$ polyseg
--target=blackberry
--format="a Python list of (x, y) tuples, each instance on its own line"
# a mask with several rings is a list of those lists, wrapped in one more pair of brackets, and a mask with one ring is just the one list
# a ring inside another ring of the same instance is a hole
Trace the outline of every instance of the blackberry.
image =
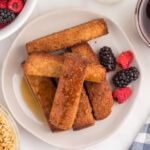
[(124, 70), (122, 70), (116, 73), (114, 77), (113, 78), (113, 82), (115, 86), (121, 88), (125, 87), (133, 81), (135, 81), (139, 76), (139, 71), (136, 69), (138, 68), (132, 67), (129, 68)]
[(0, 24), (5, 24), (10, 22), (14, 20), (15, 16), (14, 12), (12, 10), (0, 8)]
[(116, 69), (116, 59), (110, 47), (104, 46), (104, 47), (100, 49), (99, 56), (99, 60), (102, 66), (103, 65), (105, 67), (107, 72), (112, 71)]

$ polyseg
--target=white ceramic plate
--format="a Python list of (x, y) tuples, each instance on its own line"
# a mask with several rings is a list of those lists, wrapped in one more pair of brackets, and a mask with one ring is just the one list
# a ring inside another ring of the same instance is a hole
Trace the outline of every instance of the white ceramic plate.
[[(21, 62), (26, 59), (27, 53), (26, 54), (25, 44), (29, 41), (45, 35), (65, 29), (97, 18), (105, 18), (108, 25), (109, 33), (108, 35), (95, 39), (89, 42), (96, 53), (100, 48), (106, 45), (111, 47), (116, 55), (121, 52), (127, 50), (134, 50), (131, 44), (124, 33), (116, 23), (109, 18), (101, 14), (98, 14), (87, 10), (77, 9), (66, 9), (68, 10), (63, 10), (45, 14), (39, 17), (27, 25), (20, 33), (14, 41), (10, 48), (6, 58), (4, 64), (2, 72), (2, 88), (5, 100), (11, 112), (15, 118), (24, 128), (37, 137), (46, 142), (54, 146), (65, 148), (76, 148), (88, 146), (95, 143), (99, 142), (103, 140), (109, 136), (120, 126), (123, 121), (127, 116), (133, 105), (137, 99), (138, 90), (140, 85), (140, 79), (139, 79), (131, 85), (133, 93), (130, 99), (122, 105), (114, 104), (112, 113), (107, 119), (100, 121), (96, 121), (95, 125), (89, 128), (74, 132), (72, 130), (53, 134), (50, 130), (49, 127), (36, 119), (24, 102), (21, 95), (20, 88), (20, 82), (23, 75), (20, 65)], [(140, 69), (136, 57), (135, 57), (132, 65), (136, 66)], [(109, 80), (114, 73), (109, 73)]]

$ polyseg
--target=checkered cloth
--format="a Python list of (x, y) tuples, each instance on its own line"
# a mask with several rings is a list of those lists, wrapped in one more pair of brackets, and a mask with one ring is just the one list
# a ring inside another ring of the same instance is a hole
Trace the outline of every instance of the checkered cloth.
[(144, 125), (143, 129), (142, 129), (131, 146), (130, 146), (129, 150), (150, 150), (150, 116)]

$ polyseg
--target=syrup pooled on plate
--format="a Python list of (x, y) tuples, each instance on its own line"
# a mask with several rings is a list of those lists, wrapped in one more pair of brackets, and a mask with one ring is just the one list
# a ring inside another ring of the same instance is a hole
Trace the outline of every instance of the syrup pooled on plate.
[(45, 121), (44, 113), (43, 115), (38, 104), (35, 100), (30, 89), (27, 84), (25, 78), (23, 77), (21, 81), (21, 83), (20, 87), (22, 96), (25, 103), (31, 111), (33, 114), (37, 119), (38, 120), (41, 122), (44, 122), (42, 123), (46, 124), (46, 119)]
[(150, 0), (143, 0), (141, 3), (141, 5), (139, 11), (139, 24), (141, 32), (146, 40), (148, 41), (146, 42), (150, 42)]

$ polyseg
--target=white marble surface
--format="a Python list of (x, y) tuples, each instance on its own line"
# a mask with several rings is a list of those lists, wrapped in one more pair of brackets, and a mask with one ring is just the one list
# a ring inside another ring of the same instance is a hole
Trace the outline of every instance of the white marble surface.
[[(128, 36), (135, 48), (135, 52), (142, 67), (141, 74), (142, 72), (142, 83), (141, 88), (138, 99), (131, 112), (125, 121), (122, 125), (112, 136), (100, 143), (87, 148), (85, 149), (88, 150), (98, 149), (105, 150), (127, 150), (130, 145), (135, 137), (139, 130), (142, 126), (150, 111), (150, 96), (149, 92), (150, 78), (150, 49), (142, 42), (137, 33), (134, 21), (134, 13), (137, 0), (125, 0), (115, 5), (107, 6), (99, 4), (96, 0), (38, 0), (37, 5), (31, 16), (26, 23), (26, 24), (31, 20), (41, 14), (48, 11), (52, 11), (63, 8), (71, 8), (75, 7), (82, 8), (86, 8), (98, 12), (103, 12), (113, 18), (124, 30)], [(19, 127), (21, 139), (21, 150), (59, 150), (41, 141), (26, 131), (20, 126)], [(13, 41), (19, 31), (8, 38), (0, 42), (0, 70), (1, 70), (6, 54), (10, 45)], [(0, 103), (6, 106), (2, 95), (1, 88), (0, 91)]]

